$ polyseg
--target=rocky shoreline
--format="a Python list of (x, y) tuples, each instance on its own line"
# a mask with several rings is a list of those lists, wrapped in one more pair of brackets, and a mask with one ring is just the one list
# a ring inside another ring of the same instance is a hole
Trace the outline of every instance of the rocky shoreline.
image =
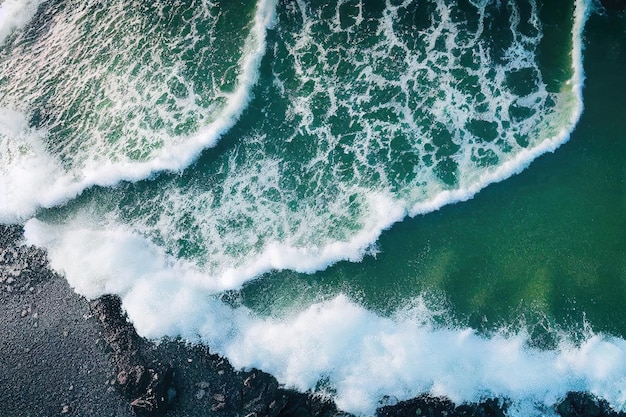
[[(256, 369), (241, 371), (235, 370), (226, 359), (210, 352), (210, 347), (188, 344), (180, 340), (166, 339), (156, 343), (139, 337), (123, 312), (119, 297), (108, 295), (89, 302), (72, 291), (66, 281), (48, 268), (45, 252), (39, 249), (20, 245), (23, 233), (21, 226), (0, 226), (0, 395), (0, 416), (167, 416), (326, 417), (350, 416), (328, 399), (283, 388), (273, 376)], [(506, 416), (506, 399), (489, 399), (481, 403), (456, 405), (444, 398), (421, 396), (412, 400), (398, 402), (389, 397), (377, 411), (377, 417), (424, 416), (471, 417)], [(553, 410), (562, 417), (626, 416), (611, 409), (606, 402), (584, 393), (571, 393)]]

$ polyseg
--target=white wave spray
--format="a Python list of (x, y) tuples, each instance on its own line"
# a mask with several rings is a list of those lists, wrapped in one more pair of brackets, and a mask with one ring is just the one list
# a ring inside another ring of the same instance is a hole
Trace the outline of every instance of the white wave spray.
[(4, 43), (7, 37), (16, 30), (22, 29), (27, 24), (30, 22), (36, 13), (38, 8), (45, 0), (4, 0), (0, 5), (0, 44)]

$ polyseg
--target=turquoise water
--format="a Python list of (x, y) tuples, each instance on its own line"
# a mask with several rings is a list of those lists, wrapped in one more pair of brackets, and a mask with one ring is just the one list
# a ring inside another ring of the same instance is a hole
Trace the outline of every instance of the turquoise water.
[(587, 3), (436, 1), (239, 2), (171, 1), (142, 2), (4, 1), (0, 6), (0, 222), (25, 222), (27, 242), (47, 248), (51, 263), (84, 296), (118, 293), (137, 330), (146, 337), (177, 336), (207, 344), (240, 367), (259, 367), (275, 374), (284, 385), (331, 394), (342, 409), (369, 416), (385, 395), (403, 399), (427, 392), (461, 402), (496, 396), (511, 398), (513, 415), (544, 415), (569, 390), (586, 390), (605, 398), (619, 410), (626, 405), (626, 322), (622, 300), (626, 283), (625, 189), (623, 79), (625, 25), (623, 17), (606, 16)]

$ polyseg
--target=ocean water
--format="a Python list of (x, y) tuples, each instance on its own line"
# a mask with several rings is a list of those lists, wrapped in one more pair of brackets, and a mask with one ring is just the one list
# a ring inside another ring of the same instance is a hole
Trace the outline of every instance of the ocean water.
[(221, 2), (168, 0), (144, 1), (4, 0), (0, 12), (0, 222), (25, 224), (26, 242), (47, 248), (52, 267), (64, 275), (78, 293), (88, 297), (117, 293), (139, 333), (147, 337), (180, 336), (228, 357), (237, 368), (257, 367), (272, 373), (286, 386), (332, 396), (342, 410), (371, 416), (379, 405), (427, 393), (446, 396), (458, 403), (496, 397), (510, 400), (510, 415), (551, 415), (555, 403), (570, 390), (585, 390), (606, 399), (617, 410), (626, 410), (626, 193), (624, 79), (626, 24), (623, 16), (607, 16), (599, 5), (580, 0), (566, 2), (520, 1), (253, 1)]

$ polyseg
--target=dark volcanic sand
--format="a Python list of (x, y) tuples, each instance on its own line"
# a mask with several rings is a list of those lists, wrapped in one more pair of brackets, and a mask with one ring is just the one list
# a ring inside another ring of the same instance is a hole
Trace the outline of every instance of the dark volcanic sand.
[(55, 416), (60, 415), (91, 416), (132, 416), (126, 403), (109, 383), (112, 371), (111, 359), (105, 352), (98, 322), (91, 316), (88, 303), (72, 291), (65, 280), (46, 269), (45, 255), (42, 251), (31, 248), (15, 246), (15, 239), (21, 236), (20, 228), (0, 226), (0, 416)]

